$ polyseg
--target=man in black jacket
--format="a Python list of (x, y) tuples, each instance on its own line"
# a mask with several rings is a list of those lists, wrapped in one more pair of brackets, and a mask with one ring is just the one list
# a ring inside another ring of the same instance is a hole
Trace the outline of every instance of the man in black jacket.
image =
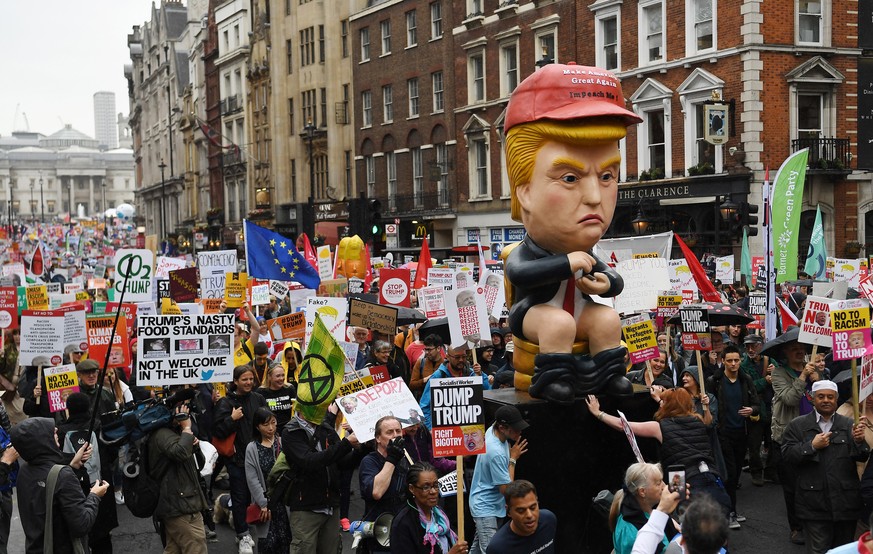
[(332, 403), (324, 420), (320, 423), (305, 420), (298, 411), (285, 427), (282, 433), (282, 447), (289, 465), (296, 470), (296, 477), (291, 485), (290, 524), (292, 533), (291, 554), (335, 554), (339, 547), (340, 513), (340, 486), (338, 462), (360, 444), (353, 432), (341, 440), (334, 429), (337, 407)]
[(796, 468), (795, 504), (797, 516), (803, 521), (803, 529), (808, 552), (825, 552), (832, 548), (852, 541), (856, 523), (862, 508), (858, 476), (855, 462), (867, 460), (870, 450), (864, 439), (865, 418), (857, 425), (852, 425), (852, 420), (837, 414), (837, 385), (831, 381), (819, 380), (814, 383), (812, 389), (814, 411), (793, 419), (785, 429), (782, 439), (783, 462)]
[(760, 418), (760, 403), (753, 382), (747, 374), (739, 371), (741, 360), (739, 349), (733, 345), (729, 345), (724, 348), (724, 369), (708, 379), (707, 390), (716, 396), (719, 410), (718, 435), (727, 471), (725, 487), (731, 500), (730, 527), (737, 530), (745, 519), (737, 515), (736, 504), (736, 492), (748, 442), (747, 422), (749, 418)]

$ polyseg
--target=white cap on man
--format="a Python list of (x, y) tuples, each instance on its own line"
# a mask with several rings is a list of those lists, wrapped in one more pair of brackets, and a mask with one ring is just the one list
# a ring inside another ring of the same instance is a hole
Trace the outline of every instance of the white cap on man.
[(820, 380), (813, 383), (812, 388), (812, 392), (813, 394), (821, 390), (830, 390), (836, 392), (838, 392), (837, 384), (832, 381), (828, 380)]

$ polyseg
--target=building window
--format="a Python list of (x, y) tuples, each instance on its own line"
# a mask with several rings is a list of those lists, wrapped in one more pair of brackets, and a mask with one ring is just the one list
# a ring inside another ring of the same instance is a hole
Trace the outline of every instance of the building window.
[(470, 177), (471, 189), (471, 196), (474, 198), (482, 198), (487, 197), (489, 192), (488, 173), (488, 147), (485, 137), (476, 137), (471, 139), (470, 144), (470, 165), (471, 173)]
[(441, 11), (441, 1), (430, 3), (431, 27), (431, 41), (442, 37), (443, 33)]
[(413, 188), (414, 204), (417, 209), (423, 206), (423, 184), (424, 180), (423, 173), (423, 169), (422, 152), (420, 147), (415, 147), (410, 149), (412, 161)]
[(361, 62), (369, 61), (370, 57), (370, 43), (369, 28), (364, 28), (359, 31), (360, 40), (361, 56)]
[(665, 47), (663, 30), (664, 14), (663, 3), (659, 0), (654, 2), (640, 3), (639, 32), (640, 50), (639, 55), (640, 65), (655, 63), (663, 60)]
[(343, 92), (343, 99), (341, 107), (342, 112), (338, 117), (337, 122), (344, 125), (349, 123), (349, 110), (350, 94), (349, 92), (350, 88), (349, 84), (343, 84), (342, 88)]
[(345, 176), (345, 195), (349, 198), (352, 194), (352, 152), (348, 150), (344, 152)]
[(321, 154), (314, 157), (313, 162), (316, 181), (316, 193), (319, 198), (329, 198), (329, 171), (328, 156), (325, 154)]
[(239, 196), (239, 219), (244, 218), (247, 214), (247, 189), (244, 182), (240, 182), (238, 186)]
[(654, 110), (646, 112), (645, 118), (647, 129), (646, 137), (647, 141), (647, 156), (645, 165), (650, 170), (660, 169), (665, 170), (665, 119), (663, 110)]
[(557, 33), (557, 28), (550, 28), (549, 30), (541, 32), (536, 35), (535, 42), (536, 49), (535, 54), (537, 61), (548, 60), (552, 63), (557, 63), (556, 53)]
[(692, 166), (704, 164), (709, 164), (716, 169), (716, 146), (709, 143), (704, 140), (704, 132), (706, 123), (704, 113), (704, 103), (696, 103), (694, 107), (695, 126), (694, 135), (695, 147), (693, 152), (694, 156), (690, 165)]
[(715, 45), (714, 37), (715, 25), (714, 19), (715, 15), (714, 4), (714, 0), (691, 0), (690, 8), (693, 18), (688, 18), (688, 21), (693, 24), (693, 29), (689, 29), (689, 39), (694, 41), (687, 50), (689, 54), (700, 52), (712, 49)]
[(436, 145), (435, 144), (436, 156), (436, 162), (439, 169), (439, 178), (437, 190), (438, 194), (438, 202), (440, 206), (448, 205), (448, 149), (446, 143), (441, 143)]
[(798, 39), (798, 43), (822, 45), (822, 25), (823, 21), (822, 12), (822, 4), (823, 0), (798, 0), (797, 7), (797, 17)]
[(823, 136), (823, 119), (824, 100), (822, 94), (810, 94), (802, 93), (797, 95), (797, 138), (802, 139), (817, 139)]
[(416, 12), (417, 11), (414, 10), (406, 12), (407, 40), (407, 48), (412, 47), (417, 45), (417, 33)]
[(391, 85), (386, 85), (382, 87), (383, 109), (383, 123), (389, 123), (393, 121), (393, 90)]
[(433, 103), (433, 113), (439, 113), (444, 111), (444, 101), (443, 94), (444, 90), (443, 85), (443, 72), (433, 72), (432, 77)]
[(287, 74), (291, 74), (293, 71), (293, 47), (291, 39), (286, 39), (286, 64)]
[(285, 15), (290, 17), (291, 13), (291, 0), (285, 0)]
[(387, 55), (391, 53), (391, 29), (390, 20), (385, 20), (380, 23), (381, 37), (381, 55), (383, 56)]
[(508, 97), (516, 87), (518, 83), (518, 46), (517, 42), (513, 42), (501, 46), (500, 61), (500, 93), (501, 97)]
[(317, 103), (316, 90), (314, 89), (302, 91), (302, 112), (303, 120), (315, 126), (318, 126), (318, 119), (316, 109)]
[(468, 103), (485, 102), (485, 66), (484, 51), (479, 51), (468, 56)]
[(297, 200), (297, 181), (296, 164), (296, 160), (292, 159), (290, 162), (290, 182), (291, 196), (292, 200)]
[(712, 98), (714, 93), (721, 93), (725, 82), (701, 68), (697, 68), (689, 75), (677, 90), (680, 96), (680, 100), (684, 117), (684, 145), (685, 168), (691, 168), (704, 164), (708, 164), (718, 173), (722, 173), (723, 147), (708, 143), (703, 139), (705, 126), (704, 107)]
[(230, 221), (234, 221), (238, 220), (237, 216), (236, 207), (236, 183), (232, 182), (228, 182), (227, 185), (227, 205), (228, 218)]
[(288, 101), (288, 105), (289, 127), (290, 133), (293, 134), (296, 132), (295, 118), (294, 109), (294, 99), (289, 97)]
[(619, 26), (620, 16), (619, 7), (613, 10), (602, 14), (598, 14), (597, 21), (595, 42), (596, 44), (596, 62), (598, 66), (611, 71), (620, 71), (620, 61)]
[(343, 58), (347, 58), (349, 55), (348, 41), (349, 27), (349, 20), (341, 20), (341, 50)]
[(417, 117), (419, 114), (419, 83), (417, 78), (407, 80), (407, 84), (409, 104), (409, 117)]
[(363, 127), (370, 127), (372, 124), (372, 95), (371, 91), (364, 91), (361, 93), (362, 113), (362, 123)]
[(369, 155), (364, 156), (365, 166), (365, 172), (367, 195), (370, 199), (376, 197), (376, 192), (375, 161), (373, 156)]
[(467, 0), (467, 4), (468, 10), (467, 19), (472, 17), (479, 16), (483, 15), (483, 11), (482, 6), (483, 0)]
[(300, 36), (300, 50), (301, 66), (304, 67), (315, 63), (315, 44), (314, 27), (310, 27), (304, 29), (299, 32)]
[(385, 153), (387, 184), (387, 193), (389, 200), (389, 205), (392, 211), (397, 209), (397, 180), (396, 155), (393, 151)]
[(325, 63), (325, 30), (324, 25), (319, 25), (319, 63)]
[(326, 88), (320, 88), (320, 113), (321, 117), (320, 124), (321, 127), (327, 127), (327, 97)]

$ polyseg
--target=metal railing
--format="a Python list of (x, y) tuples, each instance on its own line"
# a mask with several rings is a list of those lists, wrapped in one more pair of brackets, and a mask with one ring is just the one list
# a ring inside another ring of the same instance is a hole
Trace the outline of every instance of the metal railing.
[(804, 148), (809, 148), (808, 163), (808, 168), (813, 170), (846, 171), (850, 170), (850, 139), (826, 138), (801, 138), (791, 140), (792, 152), (798, 151)]
[(385, 214), (398, 215), (425, 214), (448, 213), (452, 211), (448, 190), (447, 189), (431, 193), (413, 194), (399, 194), (389, 198), (381, 199), (382, 205), (386, 207)]

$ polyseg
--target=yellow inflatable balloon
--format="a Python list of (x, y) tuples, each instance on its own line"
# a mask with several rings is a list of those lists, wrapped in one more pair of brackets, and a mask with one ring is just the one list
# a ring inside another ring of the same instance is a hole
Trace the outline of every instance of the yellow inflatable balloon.
[(349, 278), (353, 277), (363, 279), (365, 278), (367, 268), (364, 257), (364, 241), (357, 235), (353, 235), (355, 236), (342, 238), (337, 249), (337, 275), (341, 277)]

